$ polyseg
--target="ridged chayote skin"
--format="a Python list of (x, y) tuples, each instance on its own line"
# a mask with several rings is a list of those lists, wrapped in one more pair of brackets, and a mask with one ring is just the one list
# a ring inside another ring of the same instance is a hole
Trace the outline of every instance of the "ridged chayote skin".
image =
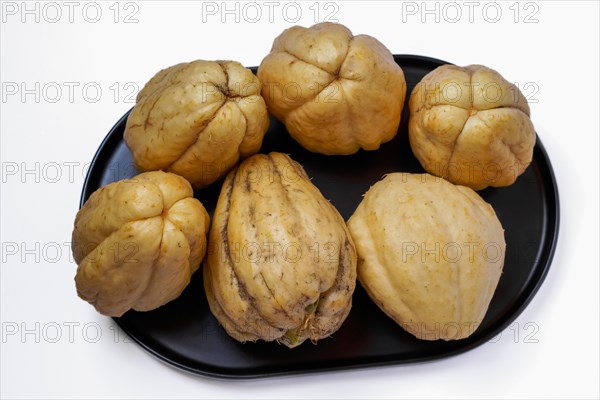
[(406, 84), (402, 69), (398, 66), (389, 50), (379, 40), (367, 35), (354, 36), (344, 25), (326, 22), (307, 28), (296, 26), (288, 29), (275, 39), (270, 53), (263, 59), (257, 74), (263, 84), (262, 94), (271, 113), (285, 124), (291, 136), (309, 151), (325, 154), (349, 155), (360, 150), (377, 150), (381, 144), (394, 138), (397, 133), (406, 94)]
[(132, 154), (136, 168), (142, 171), (162, 170), (178, 174), (190, 181), (194, 188), (204, 188), (224, 176), (239, 160), (256, 153), (260, 148), (265, 133), (269, 125), (269, 119), (265, 103), (260, 94), (261, 84), (251, 71), (235, 61), (196, 61), (179, 64), (158, 72), (144, 87), (137, 96), (137, 103), (128, 118), (124, 134), (124, 138)]
[(480, 190), (490, 186), (498, 187), (512, 185), (531, 163), (536, 136), (530, 117), (530, 110), (526, 99), (517, 86), (505, 80), (498, 72), (482, 65), (471, 65), (464, 68), (452, 65), (444, 65), (427, 74), (412, 92), (409, 103), (410, 108), (409, 135), (411, 148), (423, 167), (430, 173), (444, 178), (456, 184), (468, 186), (475, 190)]
[(293, 348), (308, 339), (315, 342), (337, 331), (350, 311), (356, 278), (356, 251), (344, 220), (333, 206), (310, 181), (302, 167), (286, 155), (278, 153), (253, 155), (229, 173), (222, 187), (209, 236), (209, 249), (204, 268), (204, 284), (211, 311), (230, 336), (239, 341), (274, 340)]
[(85, 203), (76, 216), (72, 239), (74, 257), (78, 267), (75, 281), (79, 296), (90, 303), (102, 314), (117, 317), (129, 310), (147, 311), (157, 308), (178, 297), (190, 281), (191, 275), (199, 268), (206, 251), (206, 236), (209, 225), (209, 217), (201, 202), (194, 198), (192, 188), (188, 181), (175, 174), (157, 171), (140, 174), (132, 178), (111, 183), (95, 191)]

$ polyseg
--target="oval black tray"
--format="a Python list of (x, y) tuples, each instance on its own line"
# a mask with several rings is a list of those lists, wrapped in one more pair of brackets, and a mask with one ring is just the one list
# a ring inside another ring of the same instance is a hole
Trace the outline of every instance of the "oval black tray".
[[(144, 313), (131, 311), (114, 320), (133, 340), (155, 356), (177, 367), (195, 373), (225, 378), (244, 378), (430, 360), (457, 354), (485, 343), (506, 328), (523, 310), (535, 294), (548, 272), (556, 245), (559, 223), (559, 209), (557, 185), (548, 157), (538, 137), (532, 164), (511, 187), (486, 189), (480, 192), (483, 198), (492, 204), (505, 229), (507, 248), (504, 272), (484, 320), (472, 337), (457, 341), (420, 341), (404, 331), (376, 307), (359, 284), (354, 295), (351, 313), (339, 331), (315, 345), (308, 342), (292, 350), (273, 342), (239, 343), (228, 336), (209, 311), (203, 288), (201, 273), (195, 273), (190, 284), (178, 299), (156, 310)], [(278, 151), (288, 153), (305, 167), (313, 182), (338, 209), (345, 219), (350, 217), (367, 189), (385, 174), (393, 171), (424, 172), (411, 152), (407, 137), (408, 107), (406, 103), (397, 137), (376, 151), (368, 152), (361, 151), (352, 156), (325, 156), (308, 152), (291, 139), (282, 124), (273, 118), (260, 152)], [(100, 186), (138, 174), (122, 138), (128, 112), (113, 127), (98, 149), (87, 175), (81, 198), (81, 205)], [(407, 100), (413, 88), (426, 73), (447, 62), (420, 56), (396, 55), (395, 60), (403, 69), (407, 83)], [(222, 183), (218, 182), (196, 194), (212, 215)]]

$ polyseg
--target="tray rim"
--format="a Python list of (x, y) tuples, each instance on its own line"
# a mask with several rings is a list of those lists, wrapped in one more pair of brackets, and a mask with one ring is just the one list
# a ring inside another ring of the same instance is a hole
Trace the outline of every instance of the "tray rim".
[[(202, 376), (226, 380), (242, 380), (283, 376), (295, 376), (316, 373), (419, 363), (443, 359), (464, 353), (484, 344), (503, 331), (518, 318), (533, 299), (545, 280), (552, 264), (558, 241), (560, 222), (560, 203), (558, 186), (555, 174), (547, 152), (536, 131), (536, 140), (533, 157), (547, 170), (547, 174), (541, 174), (548, 196), (544, 196), (547, 203), (548, 217), (553, 217), (545, 231), (544, 239), (540, 245), (541, 250), (539, 259), (532, 269), (533, 274), (511, 312), (506, 313), (488, 328), (488, 332), (476, 340), (455, 349), (433, 355), (401, 359), (373, 361), (354, 364), (331, 365), (306, 369), (284, 369), (275, 372), (271, 371), (259, 373), (241, 373), (225, 372), (223, 368), (206, 365), (208, 369), (198, 369), (176, 361), (162, 354), (139, 338), (125, 326), (121, 322), (119, 318), (112, 318), (121, 330), (125, 333), (139, 346), (167, 365), (197, 376)], [(79, 204), (80, 209), (94, 190), (89, 189), (93, 179), (92, 172), (96, 164), (100, 163), (106, 148), (114, 141), (123, 140), (116, 133), (121, 125), (125, 123), (133, 107), (131, 107), (112, 127), (103, 139), (93, 157), (85, 177)], [(432, 57), (410, 54), (393, 54), (394, 60), (408, 60), (413, 62), (430, 63), (441, 65), (451, 63)], [(255, 73), (258, 67), (248, 67)]]

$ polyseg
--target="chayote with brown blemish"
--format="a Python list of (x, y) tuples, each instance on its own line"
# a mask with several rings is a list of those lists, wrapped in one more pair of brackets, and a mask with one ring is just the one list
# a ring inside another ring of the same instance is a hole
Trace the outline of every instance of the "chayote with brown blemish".
[(229, 173), (222, 187), (209, 236), (209, 250), (204, 267), (204, 284), (211, 311), (230, 336), (239, 341), (276, 341), (293, 348), (308, 339), (314, 342), (329, 336), (338, 330), (350, 311), (356, 279), (356, 251), (345, 222), (335, 208), (310, 181), (302, 167), (288, 156), (279, 153), (253, 155)]

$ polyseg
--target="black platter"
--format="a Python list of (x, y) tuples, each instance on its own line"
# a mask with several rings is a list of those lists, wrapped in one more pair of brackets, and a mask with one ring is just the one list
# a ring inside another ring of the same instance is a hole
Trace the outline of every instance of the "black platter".
[[(156, 310), (144, 313), (132, 311), (114, 320), (134, 341), (163, 361), (193, 373), (224, 378), (244, 378), (424, 361), (455, 355), (481, 345), (495, 336), (516, 319), (537, 292), (549, 269), (557, 240), (559, 223), (558, 191), (550, 161), (538, 137), (532, 163), (522, 176), (511, 186), (503, 188), (489, 188), (479, 192), (494, 208), (505, 229), (507, 248), (504, 271), (484, 321), (471, 337), (456, 341), (421, 341), (408, 334), (376, 307), (358, 283), (351, 313), (338, 332), (314, 345), (308, 341), (292, 350), (273, 342), (239, 343), (228, 336), (209, 311), (203, 288), (202, 273), (195, 273), (190, 284), (179, 298)], [(289, 137), (283, 124), (273, 118), (260, 152), (277, 151), (287, 153), (304, 167), (312, 181), (337, 208), (345, 219), (349, 218), (370, 186), (389, 172), (424, 172), (411, 151), (407, 137), (408, 107), (406, 103), (397, 137), (374, 152), (360, 151), (352, 156), (325, 156), (308, 152)], [(128, 113), (117, 122), (108, 134), (95, 155), (85, 181), (80, 205), (100, 186), (138, 174), (122, 137)], [(407, 83), (407, 102), (413, 87), (430, 71), (447, 62), (420, 56), (396, 55), (395, 60), (403, 69)], [(195, 193), (212, 215), (222, 182)]]

